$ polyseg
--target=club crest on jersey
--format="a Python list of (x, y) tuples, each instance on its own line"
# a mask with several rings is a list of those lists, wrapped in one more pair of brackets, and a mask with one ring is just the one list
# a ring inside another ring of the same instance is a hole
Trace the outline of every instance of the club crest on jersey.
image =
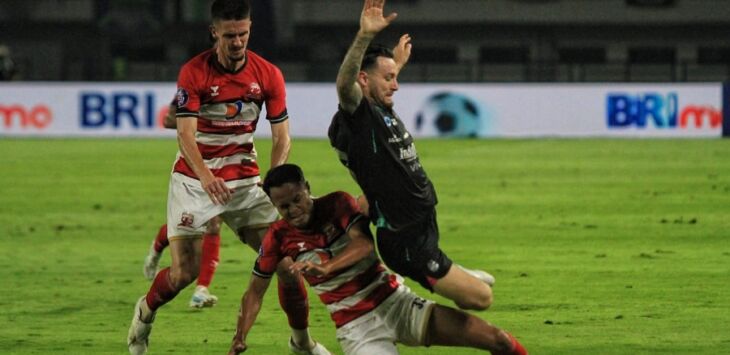
[(185, 106), (188, 102), (189, 96), (187, 92), (184, 88), (178, 88), (176, 95), (177, 107), (180, 108)]
[(262, 98), (262, 92), (261, 88), (258, 83), (254, 82), (249, 85), (246, 95), (246, 98), (253, 100), (261, 100)]
[(393, 126), (393, 120), (388, 116), (383, 116), (384, 123), (385, 123), (387, 127), (389, 127)]
[(211, 97), (214, 97), (219, 95), (218, 89), (219, 91), (219, 86), (215, 85), (217, 86), (212, 86), (210, 87), (211, 91)]
[(180, 222), (177, 226), (182, 227), (192, 228), (193, 226), (194, 221), (194, 217), (191, 213), (185, 212), (183, 213), (182, 213)]

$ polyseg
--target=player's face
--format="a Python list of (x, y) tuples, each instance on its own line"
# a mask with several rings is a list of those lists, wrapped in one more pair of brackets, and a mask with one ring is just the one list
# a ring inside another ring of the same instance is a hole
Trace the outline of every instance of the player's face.
[(367, 83), (365, 89), (365, 95), (378, 104), (390, 110), (393, 106), (393, 96), (399, 87), (397, 77), (396, 63), (392, 58), (382, 57), (378, 57), (376, 66), (367, 73)]
[(296, 228), (303, 229), (307, 227), (310, 221), (313, 207), (313, 202), (307, 185), (298, 183), (286, 183), (281, 186), (271, 188), (269, 192), (271, 201), (276, 208), (283, 219)]
[[(212, 33), (217, 42), (218, 54), (221, 60), (233, 63), (243, 62), (245, 56), (245, 52), (250, 35), (251, 23), (250, 19), (242, 20), (225, 20), (215, 21), (212, 27)], [(226, 63), (221, 63), (225, 65)]]

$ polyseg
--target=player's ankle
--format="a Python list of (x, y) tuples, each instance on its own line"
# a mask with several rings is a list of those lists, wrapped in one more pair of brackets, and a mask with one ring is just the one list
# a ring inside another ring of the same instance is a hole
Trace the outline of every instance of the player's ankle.
[(155, 315), (155, 311), (151, 310), (146, 301), (140, 303), (140, 320), (146, 323), (150, 323), (154, 321)]
[(292, 340), (296, 347), (306, 350), (310, 350), (316, 346), (316, 344), (309, 334), (308, 328), (303, 329), (299, 329), (291, 328), (292, 334)]

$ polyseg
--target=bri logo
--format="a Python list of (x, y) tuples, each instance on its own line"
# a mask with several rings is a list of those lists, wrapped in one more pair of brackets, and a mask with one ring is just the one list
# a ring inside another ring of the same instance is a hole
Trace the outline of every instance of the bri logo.
[(111, 127), (118, 129), (127, 126), (137, 129), (147, 129), (162, 125), (164, 118), (168, 111), (167, 106), (158, 112), (156, 105), (155, 95), (149, 92), (145, 93), (127, 92), (114, 92), (109, 94), (96, 91), (80, 92), (80, 125), (84, 128), (94, 128)]
[(650, 122), (655, 128), (668, 129), (688, 129), (691, 122), (695, 128), (701, 128), (709, 126), (709, 128), (720, 128), (722, 123), (722, 115), (720, 110), (714, 107), (706, 105), (688, 105), (680, 107), (677, 93), (671, 92), (663, 96), (658, 93), (648, 92), (650, 93), (632, 95), (624, 93), (612, 93), (607, 96), (607, 123), (609, 128), (626, 128), (630, 127), (645, 128)]

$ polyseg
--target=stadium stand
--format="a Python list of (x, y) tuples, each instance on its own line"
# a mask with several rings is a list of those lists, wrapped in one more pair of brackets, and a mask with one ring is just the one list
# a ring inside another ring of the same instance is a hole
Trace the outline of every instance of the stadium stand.
[[(730, 24), (730, 8), (725, 0), (658, 1), (598, 0), (490, 0), (462, 0), (445, 3), (437, 0), (389, 0), (388, 6), (391, 11), (404, 10), (392, 30), (380, 38), (384, 43), (395, 42), (399, 33), (410, 32), (415, 44), (412, 64), (400, 79), (405, 82), (544, 82), (555, 81), (578, 82), (642, 82), (725, 81), (730, 75), (730, 47), (725, 43)], [(166, 2), (139, 0), (120, 2), (109, 0), (38, 0), (31, 2), (20, 0), (0, 1), (0, 42), (12, 48), (19, 79), (23, 80), (128, 81), (167, 81), (175, 79), (177, 68), (191, 55), (208, 46), (207, 38), (200, 38), (200, 30), (208, 25), (207, 0), (181, 0)], [(358, 3), (346, 0), (252, 0), (254, 7), (254, 27), (277, 36), (249, 44), (253, 50), (264, 52), (281, 67), (289, 81), (332, 81), (340, 58), (354, 33)]]

